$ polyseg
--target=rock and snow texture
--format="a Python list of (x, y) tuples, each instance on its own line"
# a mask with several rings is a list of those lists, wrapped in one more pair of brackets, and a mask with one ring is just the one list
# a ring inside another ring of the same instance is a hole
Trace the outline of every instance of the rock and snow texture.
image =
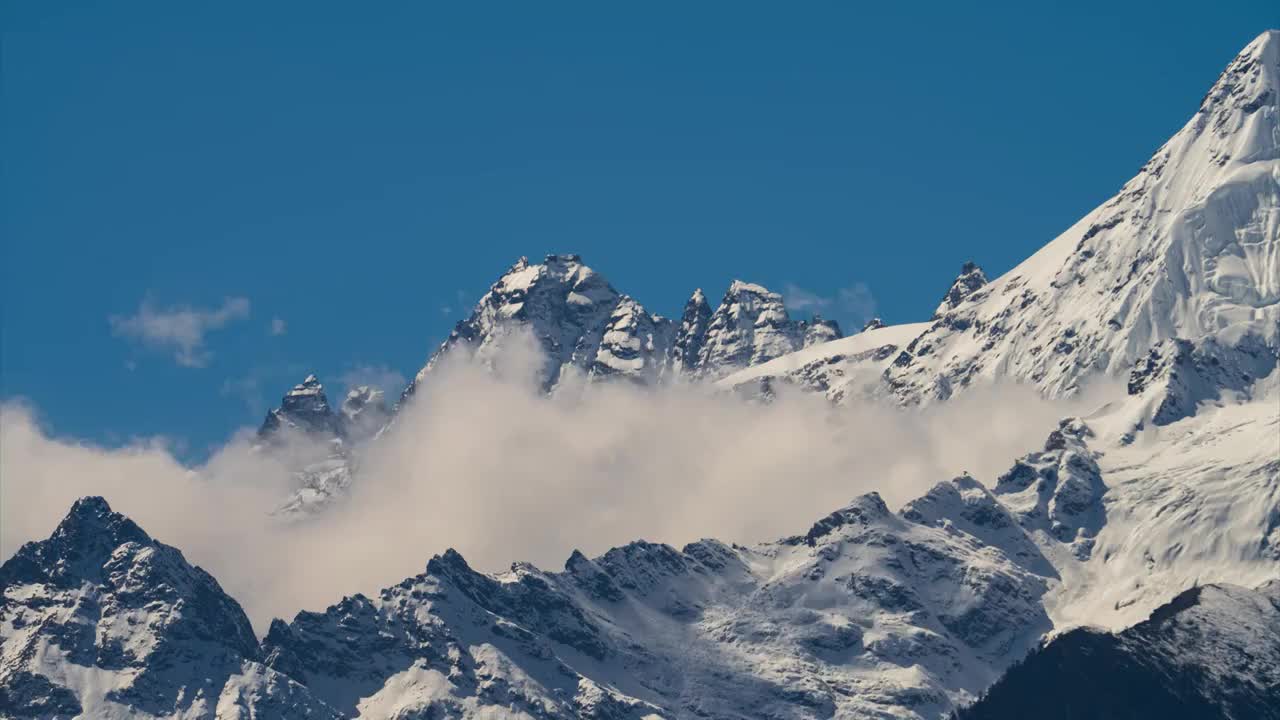
[(283, 396), (281, 406), (269, 411), (259, 431), (259, 437), (266, 439), (288, 430), (306, 433), (318, 433), (336, 436), (340, 433), (339, 417), (333, 413), (322, 385), (314, 374), (309, 374), (306, 378)]
[(1155, 611), (1147, 621), (1115, 634), (1081, 628), (1060, 636), (1016, 666), (976, 704), (959, 712), (957, 720), (1012, 720), (1030, 717), (1046, 720), (1079, 718), (1195, 718), (1199, 720), (1274, 720), (1280, 717), (1280, 612), (1280, 582), (1271, 582), (1255, 590), (1229, 585), (1210, 585), (1189, 589)]
[(950, 291), (931, 327), (905, 349), (886, 375), (888, 386), (903, 402), (916, 403), (945, 398), (975, 380), (999, 378), (1034, 383), (1051, 396), (1071, 395), (1093, 373), (1123, 376), (1158, 343), (1179, 338), (1195, 342), (1211, 336), (1224, 347), (1234, 347), (1243, 336), (1252, 334), (1274, 351), (1280, 326), (1280, 32), (1268, 31), (1249, 44), (1214, 84), (1195, 115), (1116, 195), (1023, 263), (988, 285), (976, 274)]
[[(1276, 707), (1280, 653), (1280, 373), (1275, 372), (1280, 300), (1280, 110), (1277, 105), (1280, 33), (1268, 32), (1249, 45), (1217, 82), (1194, 117), (1118, 195), (1013, 271), (992, 282), (967, 264), (929, 323), (869, 328), (848, 338), (826, 340), (835, 328), (790, 320), (776, 293), (736, 281), (714, 312), (700, 291), (691, 298), (678, 325), (646, 311), (571, 256), (550, 256), (542, 266), (521, 261), (499, 280), (415, 379), (406, 397), (453, 351), (492, 363), (516, 327), (526, 329), (551, 361), (537, 373), (549, 389), (570, 375), (652, 382), (674, 374), (767, 394), (788, 383), (844, 401), (887, 389), (907, 404), (943, 401), (979, 378), (1032, 382), (1050, 396), (1070, 395), (1094, 371), (1128, 379), (1128, 395), (1060, 426), (998, 478), (956, 477), (893, 512), (875, 493), (857, 498), (795, 536), (746, 548), (708, 539), (679, 548), (639, 541), (591, 559), (574, 552), (560, 573), (520, 564), (497, 576), (475, 572), (452, 550), (429, 560), (423, 573), (377, 593), (273, 623), (261, 645), (217, 582), (96, 499), (81, 500), (47, 542), (28, 544), (0, 568), (0, 715), (26, 716), (681, 718), (937, 718), (979, 697), (1003, 671), (1048, 637), (1055, 638), (1001, 685), (1044, 697), (1084, 698), (1078, 688), (1125, 677), (1184, 692), (1173, 700), (1232, 718), (1263, 716)], [(359, 392), (335, 415), (313, 377), (286, 396), (268, 435), (291, 429), (342, 441), (377, 398)], [(1121, 669), (1109, 675), (1067, 653), (1072, 642)], [(1063, 667), (1087, 684), (1063, 687)], [(1057, 685), (1040, 690), (1046, 664)]]
[(682, 316), (681, 323), (676, 335), (672, 351), (671, 367), (677, 373), (696, 370), (706, 336), (712, 313), (711, 309), (701, 288), (698, 288), (686, 303)]
[(241, 718), (336, 717), (299, 684), (260, 663), (260, 648), (245, 614), (208, 573), (187, 563), (180, 551), (152, 539), (133, 522), (112, 511), (101, 497), (78, 500), (48, 540), (26, 544), (0, 568), (0, 717), (60, 717), (119, 718), (130, 717)]
[(735, 280), (710, 318), (698, 357), (696, 372), (700, 378), (717, 379), (739, 369), (760, 364), (802, 348), (805, 340), (805, 324), (790, 319), (781, 296), (761, 286)]
[(548, 255), (542, 264), (531, 264), (524, 257), (502, 276), (481, 299), (468, 319), (459, 323), (406, 389), (401, 402), (409, 400), (439, 365), (455, 353), (490, 366), (501, 362), (503, 354), (511, 350), (520, 332), (530, 332), (546, 362), (535, 374), (548, 391), (574, 375), (592, 380), (620, 379), (646, 384), (667, 380), (714, 378), (841, 336), (837, 323), (817, 318), (811, 323), (790, 319), (780, 295), (757, 285), (734, 280), (719, 306), (713, 312), (700, 288), (688, 299), (679, 324), (645, 309), (638, 301), (615, 290), (602, 276), (583, 264), (578, 255)]
[(314, 373), (284, 395), (280, 407), (269, 411), (258, 433), (258, 452), (281, 452), (294, 470), (295, 490), (275, 512), (283, 516), (299, 516), (323, 510), (330, 502), (347, 494), (353, 478), (354, 464), (350, 442), (367, 439), (385, 425), (388, 417), (382, 391), (366, 386), (351, 389), (337, 414), (332, 410), (323, 386)]
[(904, 347), (930, 326), (927, 322), (894, 326), (875, 326), (851, 336), (809, 346), (774, 359), (730, 374), (717, 381), (717, 386), (748, 395), (768, 397), (785, 387), (794, 387), (824, 394), (833, 401), (842, 401), (875, 395), (880, 389), (884, 371)]

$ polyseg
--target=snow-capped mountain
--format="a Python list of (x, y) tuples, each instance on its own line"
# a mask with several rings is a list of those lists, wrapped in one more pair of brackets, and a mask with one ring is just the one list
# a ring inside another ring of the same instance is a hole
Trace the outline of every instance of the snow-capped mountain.
[(1124, 375), (1158, 343), (1177, 339), (1234, 348), (1250, 335), (1273, 350), (1280, 335), (1280, 113), (1280, 36), (1271, 30), (1250, 43), (1216, 81), (1189, 122), (1112, 198), (1020, 265), (989, 284), (978, 268), (968, 266), (939, 307), (931, 326), (903, 350), (886, 374), (887, 385), (902, 401), (913, 403), (945, 398), (976, 380), (997, 378), (1033, 383), (1052, 396), (1072, 394), (1092, 374)]
[(44, 718), (209, 717), (229, 718), (337, 716), (292, 679), (262, 664), (259, 645), (244, 611), (207, 572), (189, 564), (179, 550), (155, 541), (129, 519), (112, 511), (101, 497), (79, 500), (47, 540), (26, 544), (0, 567), (0, 586), (5, 594), (0, 602), (0, 716)]
[[(967, 263), (928, 322), (886, 327), (875, 323), (845, 339), (827, 322), (794, 322), (775, 292), (735, 280), (715, 311), (698, 290), (677, 324), (649, 312), (571, 255), (512, 266), (441, 346), (402, 396), (402, 404), (453, 354), (490, 364), (525, 330), (549, 359), (537, 378), (550, 391), (570, 375), (651, 383), (686, 377), (753, 394), (795, 385), (843, 402), (886, 394), (909, 406), (945, 401), (981, 379), (1030, 383), (1051, 397), (1071, 395), (1095, 372), (1126, 381), (1127, 395), (1062, 423), (997, 477), (945, 479), (895, 512), (876, 494), (863, 495), (791, 536), (749, 547), (707, 539), (678, 548), (639, 540), (591, 559), (576, 551), (556, 573), (519, 563), (497, 576), (476, 572), (453, 550), (429, 559), (423, 572), (372, 596), (349, 596), (324, 610), (275, 621), (259, 644), (239, 608), (213, 579), (96, 499), (81, 500), (48, 540), (28, 544), (0, 568), (0, 713), (21, 717), (185, 717), (940, 718), (980, 698), (1010, 666), (1034, 653), (972, 710), (976, 717), (1007, 717), (1007, 698), (1087, 695), (1061, 682), (1179, 682), (1183, 709), (1206, 706), (1230, 717), (1280, 705), (1277, 583), (1280, 574), (1280, 146), (1280, 32), (1270, 31), (1246, 47), (1208, 93), (1195, 116), (1120, 193), (1022, 264), (990, 283), (978, 266)], [(264, 440), (292, 428), (342, 447), (378, 398), (360, 390), (334, 414), (315, 378), (306, 379), (264, 423)]]
[(485, 365), (493, 365), (511, 347), (513, 334), (530, 331), (546, 361), (537, 374), (544, 388), (553, 389), (568, 375), (581, 375), (590, 380), (621, 379), (649, 384), (663, 380), (713, 378), (784, 355), (812, 344), (841, 337), (835, 322), (818, 319), (811, 323), (790, 319), (780, 295), (754, 284), (734, 280), (718, 307), (712, 311), (701, 288), (687, 302), (680, 324), (648, 311), (636, 300), (615, 290), (600, 274), (583, 264), (578, 255), (548, 255), (542, 264), (532, 264), (524, 257), (508, 269), (481, 299), (469, 318), (459, 324), (404, 391), (400, 403), (408, 401), (441, 363), (459, 353)]
[(295, 490), (275, 511), (282, 516), (297, 517), (322, 510), (332, 501), (345, 495), (351, 486), (357, 462), (353, 454), (355, 444), (368, 440), (387, 424), (390, 416), (382, 390), (368, 386), (360, 386), (350, 389), (338, 413), (331, 408), (323, 385), (314, 374), (310, 374), (282, 397), (281, 406), (269, 411), (257, 434), (258, 451), (283, 453), (294, 472)]
[(310, 374), (300, 383), (286, 393), (283, 397), (280, 406), (269, 411), (258, 432), (260, 439), (269, 439), (281, 433), (287, 429), (300, 432), (340, 436), (342, 431), (340, 419), (332, 410), (322, 385), (314, 374)]

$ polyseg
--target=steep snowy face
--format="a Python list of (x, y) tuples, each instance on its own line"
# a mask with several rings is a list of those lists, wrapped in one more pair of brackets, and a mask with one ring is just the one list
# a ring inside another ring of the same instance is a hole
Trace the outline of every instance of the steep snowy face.
[(333, 413), (322, 385), (313, 373), (284, 395), (280, 407), (269, 411), (259, 431), (259, 438), (267, 439), (285, 428), (306, 433), (320, 433), (337, 436), (340, 432), (338, 416)]
[(886, 374), (887, 386), (905, 403), (943, 399), (977, 379), (1005, 378), (1038, 384), (1050, 396), (1070, 395), (1093, 373), (1122, 376), (1155, 345), (1166, 340), (1214, 337), (1231, 348), (1245, 335), (1254, 335), (1275, 349), (1280, 326), (1280, 32), (1268, 31), (1247, 46), (1209, 91), (1195, 116), (1116, 195), (1036, 254), (994, 282), (982, 285), (977, 271), (949, 292), (930, 328), (903, 351)]
[(805, 328), (803, 323), (790, 319), (780, 295), (758, 285), (735, 280), (731, 284), (719, 306), (710, 317), (698, 359), (697, 373), (699, 377), (715, 380), (739, 369), (762, 363), (802, 348), (804, 344)]
[(617, 375), (642, 380), (656, 376), (666, 358), (673, 333), (668, 320), (651, 314), (633, 300), (620, 295), (603, 277), (582, 263), (578, 255), (548, 255), (543, 264), (530, 264), (524, 257), (505, 273), (482, 298), (468, 319), (459, 323), (404, 392), (402, 402), (413, 395), (418, 388), (444, 359), (459, 351), (487, 365), (498, 361), (502, 353), (511, 348), (514, 328), (529, 330), (547, 360), (537, 375), (545, 388), (553, 388), (566, 373)]
[[(209, 574), (187, 563), (180, 551), (152, 539), (132, 521), (112, 511), (102, 498), (84, 498), (76, 503), (48, 540), (28, 543), (0, 567), (0, 585), (4, 592), (0, 615), (0, 714), (9, 717), (132, 717), (177, 716), (197, 718), (230, 717), (290, 709), (328, 718), (333, 715), (297, 684), (257, 663), (259, 648), (246, 615)], [(249, 689), (264, 686), (275, 688), (271, 698)]]
[(1116, 634), (1081, 628), (1056, 638), (998, 681), (980, 702), (957, 713), (957, 720), (1010, 720), (1032, 717), (1054, 720), (1087, 717), (1192, 717), (1204, 720), (1280, 719), (1280, 628), (1280, 582), (1272, 582), (1254, 590), (1230, 585), (1210, 585), (1189, 589), (1155, 611), (1148, 620)]

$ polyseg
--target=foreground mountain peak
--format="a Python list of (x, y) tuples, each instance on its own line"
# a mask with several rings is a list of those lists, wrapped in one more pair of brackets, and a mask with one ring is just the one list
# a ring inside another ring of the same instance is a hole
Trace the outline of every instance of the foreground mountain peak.
[(258, 663), (259, 646), (243, 610), (208, 573), (188, 563), (179, 550), (153, 540), (131, 520), (113, 511), (101, 496), (79, 499), (48, 539), (27, 544), (0, 567), (0, 716), (9, 717), (215, 717), (309, 717), (330, 718), (335, 714), (289, 678)]

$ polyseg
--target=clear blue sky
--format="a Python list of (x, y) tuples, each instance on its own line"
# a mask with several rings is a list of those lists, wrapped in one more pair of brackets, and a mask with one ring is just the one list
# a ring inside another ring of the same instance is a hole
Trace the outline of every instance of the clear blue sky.
[[(161, 433), (178, 440), (196, 457), (259, 414), (308, 369), (334, 384), (357, 367), (376, 367), (410, 375), (499, 273), (519, 256), (575, 251), (619, 288), (660, 313), (675, 314), (698, 285), (717, 298), (732, 277), (831, 296), (860, 282), (869, 287), (886, 322), (925, 318), (964, 260), (975, 259), (993, 276), (1011, 267), (1110, 195), (1193, 113), (1202, 95), (1237, 50), (1280, 18), (1275, 2), (1013, 3), (284, 3), (58, 2), (15, 0), (3, 6), (3, 398), (26, 398), (57, 433), (109, 443)], [(220, 308), (228, 296), (248, 299), (248, 315), (233, 308), (185, 366), (170, 348), (147, 347), (107, 318), (135, 314), (145, 297), (156, 307)]]

